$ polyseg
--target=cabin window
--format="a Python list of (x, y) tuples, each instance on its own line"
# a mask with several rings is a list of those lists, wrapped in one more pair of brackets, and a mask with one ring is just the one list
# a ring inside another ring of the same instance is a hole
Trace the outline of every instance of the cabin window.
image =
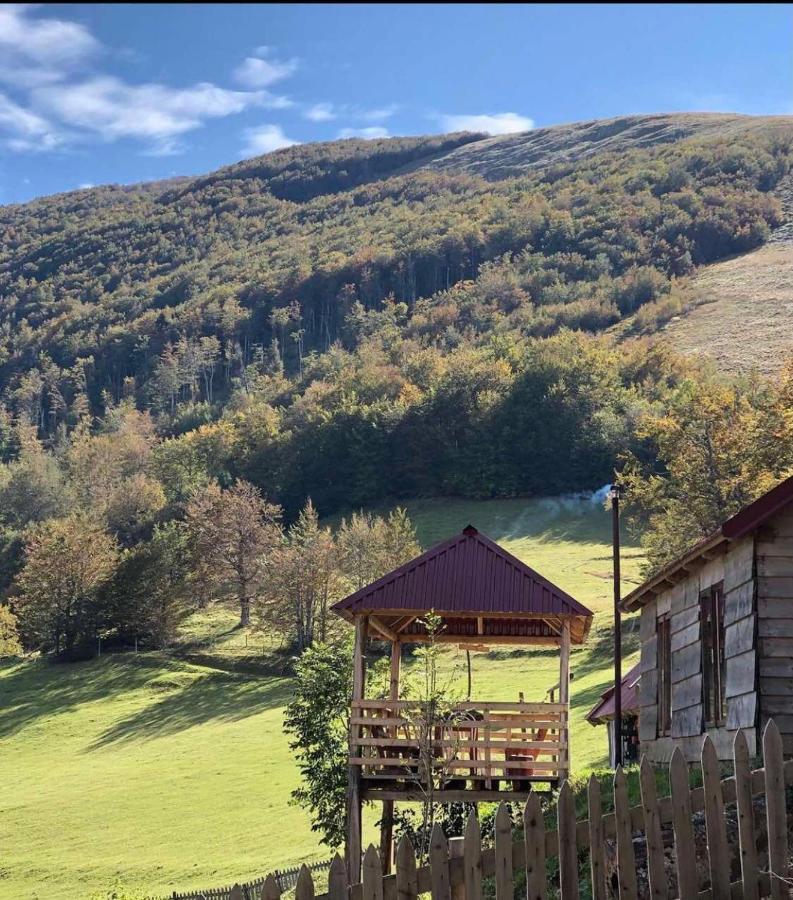
[(702, 637), (703, 707), (705, 726), (724, 726), (726, 719), (725, 682), (724, 625), (724, 598), (723, 583), (719, 583), (700, 593), (701, 633)]
[(657, 628), (658, 703), (658, 723), (657, 728), (659, 737), (669, 735), (671, 730), (671, 640), (670, 619), (667, 614), (658, 619)]

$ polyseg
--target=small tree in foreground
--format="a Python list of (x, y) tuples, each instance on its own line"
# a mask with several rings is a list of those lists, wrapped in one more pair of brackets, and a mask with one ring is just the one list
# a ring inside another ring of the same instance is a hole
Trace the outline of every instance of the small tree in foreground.
[(21, 655), (22, 651), (17, 628), (17, 619), (7, 605), (0, 605), (0, 658)]

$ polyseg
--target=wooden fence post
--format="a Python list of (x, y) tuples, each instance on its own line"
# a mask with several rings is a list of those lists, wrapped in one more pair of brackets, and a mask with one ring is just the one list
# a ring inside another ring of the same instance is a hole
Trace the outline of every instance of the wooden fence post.
[(560, 893), (563, 900), (578, 900), (579, 894), (575, 811), (574, 796), (568, 780), (564, 781), (561, 788), (557, 803), (560, 885)]
[(678, 895), (681, 900), (698, 900), (698, 891), (693, 830), (687, 764), (679, 747), (675, 747), (669, 765), (674, 837), (678, 879)]
[(440, 824), (436, 823), (433, 828), (431, 835), (430, 850), (430, 860), (431, 894), (432, 900), (451, 900), (448, 846), (444, 832)]
[(524, 808), (524, 834), (527, 900), (546, 900), (546, 852), (544, 823), (539, 798), (536, 793), (531, 793)]
[(599, 781), (593, 772), (589, 780), (587, 792), (588, 806), (588, 822), (591, 887), (593, 900), (606, 900), (604, 849), (604, 832), (602, 820), (602, 807)]
[(763, 733), (763, 753), (765, 772), (766, 805), (768, 840), (769, 871), (771, 882), (771, 900), (783, 900), (789, 896), (789, 891), (786, 881), (788, 874), (786, 814), (783, 751), (781, 735), (774, 720), (770, 718)]
[(466, 824), (464, 840), (464, 893), (466, 900), (481, 900), (482, 892), (481, 831), (476, 813), (472, 811), (469, 816)]
[(448, 840), (450, 863), (450, 879), (452, 900), (465, 900), (465, 884), (462, 878), (455, 883), (451, 877), (452, 873), (451, 860), (458, 859), (462, 860), (464, 856), (464, 837), (455, 837)]
[(635, 856), (633, 846), (631, 818), (626, 777), (623, 768), (619, 765), (616, 770), (613, 782), (616, 836), (617, 842), (617, 866), (620, 900), (637, 900), (638, 895), (636, 873)]
[(280, 900), (281, 892), (274, 874), (269, 874), (266, 878), (260, 894), (260, 900)]
[(713, 900), (730, 900), (730, 862), (727, 844), (724, 814), (724, 805), (717, 754), (711, 738), (706, 735), (702, 745), (701, 758), (703, 781), (704, 805), (711, 891)]
[(665, 900), (669, 896), (664, 865), (664, 854), (654, 769), (644, 755), (640, 765), (640, 784), (646, 842), (649, 891), (651, 900)]
[(495, 821), (495, 882), (496, 900), (513, 900), (514, 894), (514, 885), (512, 855), (512, 826), (511, 817), (507, 806), (502, 800), (497, 810)]
[(346, 868), (343, 860), (337, 853), (330, 865), (328, 877), (328, 896), (329, 900), (348, 900), (349, 896), (348, 878)]
[(733, 746), (734, 770), (736, 792), (742, 884), (743, 900), (759, 900), (757, 859), (752, 796), (752, 782), (747, 742), (743, 731), (737, 730)]
[(310, 869), (306, 865), (302, 865), (298, 876), (295, 891), (295, 896), (296, 900), (314, 900), (315, 894), (313, 880)]
[(403, 835), (398, 844), (396, 856), (396, 888), (398, 900), (416, 900), (418, 893), (418, 887), (415, 851), (408, 837)]
[(241, 886), (237, 882), (232, 888), (229, 896), (229, 900), (245, 900)]
[(379, 853), (374, 844), (370, 844), (364, 855), (363, 866), (362, 891), (362, 900), (383, 900), (383, 892), (382, 867)]

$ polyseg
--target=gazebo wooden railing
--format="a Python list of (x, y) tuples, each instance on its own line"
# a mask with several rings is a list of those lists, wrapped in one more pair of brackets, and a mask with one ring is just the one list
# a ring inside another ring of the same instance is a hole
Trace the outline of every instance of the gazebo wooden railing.
[(422, 703), (405, 700), (353, 700), (351, 724), (357, 727), (351, 742), (350, 765), (359, 768), (363, 780), (368, 783), (363, 792), (371, 799), (410, 799), (422, 790), (421, 780), (431, 762), (434, 774), (462, 790), (498, 791), (502, 780), (513, 790), (524, 791), (528, 782), (557, 782), (564, 771), (567, 746), (567, 704), (545, 703), (475, 701), (451, 704), (434, 722), (428, 722)]

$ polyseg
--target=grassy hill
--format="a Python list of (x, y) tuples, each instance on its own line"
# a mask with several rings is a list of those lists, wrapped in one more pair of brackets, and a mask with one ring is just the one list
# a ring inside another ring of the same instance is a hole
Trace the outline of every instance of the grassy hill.
[[(175, 889), (210, 887), (299, 861), (327, 857), (311, 833), (306, 815), (287, 802), (298, 775), (281, 729), (282, 711), (290, 692), (289, 679), (228, 671), (242, 656), (250, 662), (256, 653), (252, 634), (246, 651), (242, 632), (228, 630), (234, 617), (217, 612), (194, 624), (188, 638), (210, 634), (220, 642), (205, 666), (163, 654), (109, 656), (87, 663), (58, 667), (41, 662), (6, 663), (0, 669), (0, 765), (5, 779), (0, 805), (3, 836), (0, 870), (0, 897), (76, 900), (110, 885), (118, 878), (163, 896)], [(604, 762), (605, 734), (582, 720), (610, 679), (610, 517), (590, 501), (574, 498), (533, 501), (421, 501), (407, 504), (425, 547), (471, 522), (590, 606), (597, 613), (589, 645), (572, 655), (572, 756), (576, 771)], [(497, 651), (473, 656), (474, 695), (511, 699), (521, 690), (539, 700), (556, 677), (556, 656), (548, 651)], [(626, 578), (635, 580), (639, 555), (629, 542), (625, 554)], [(447, 655), (449, 669), (455, 666), (454, 652)]]

